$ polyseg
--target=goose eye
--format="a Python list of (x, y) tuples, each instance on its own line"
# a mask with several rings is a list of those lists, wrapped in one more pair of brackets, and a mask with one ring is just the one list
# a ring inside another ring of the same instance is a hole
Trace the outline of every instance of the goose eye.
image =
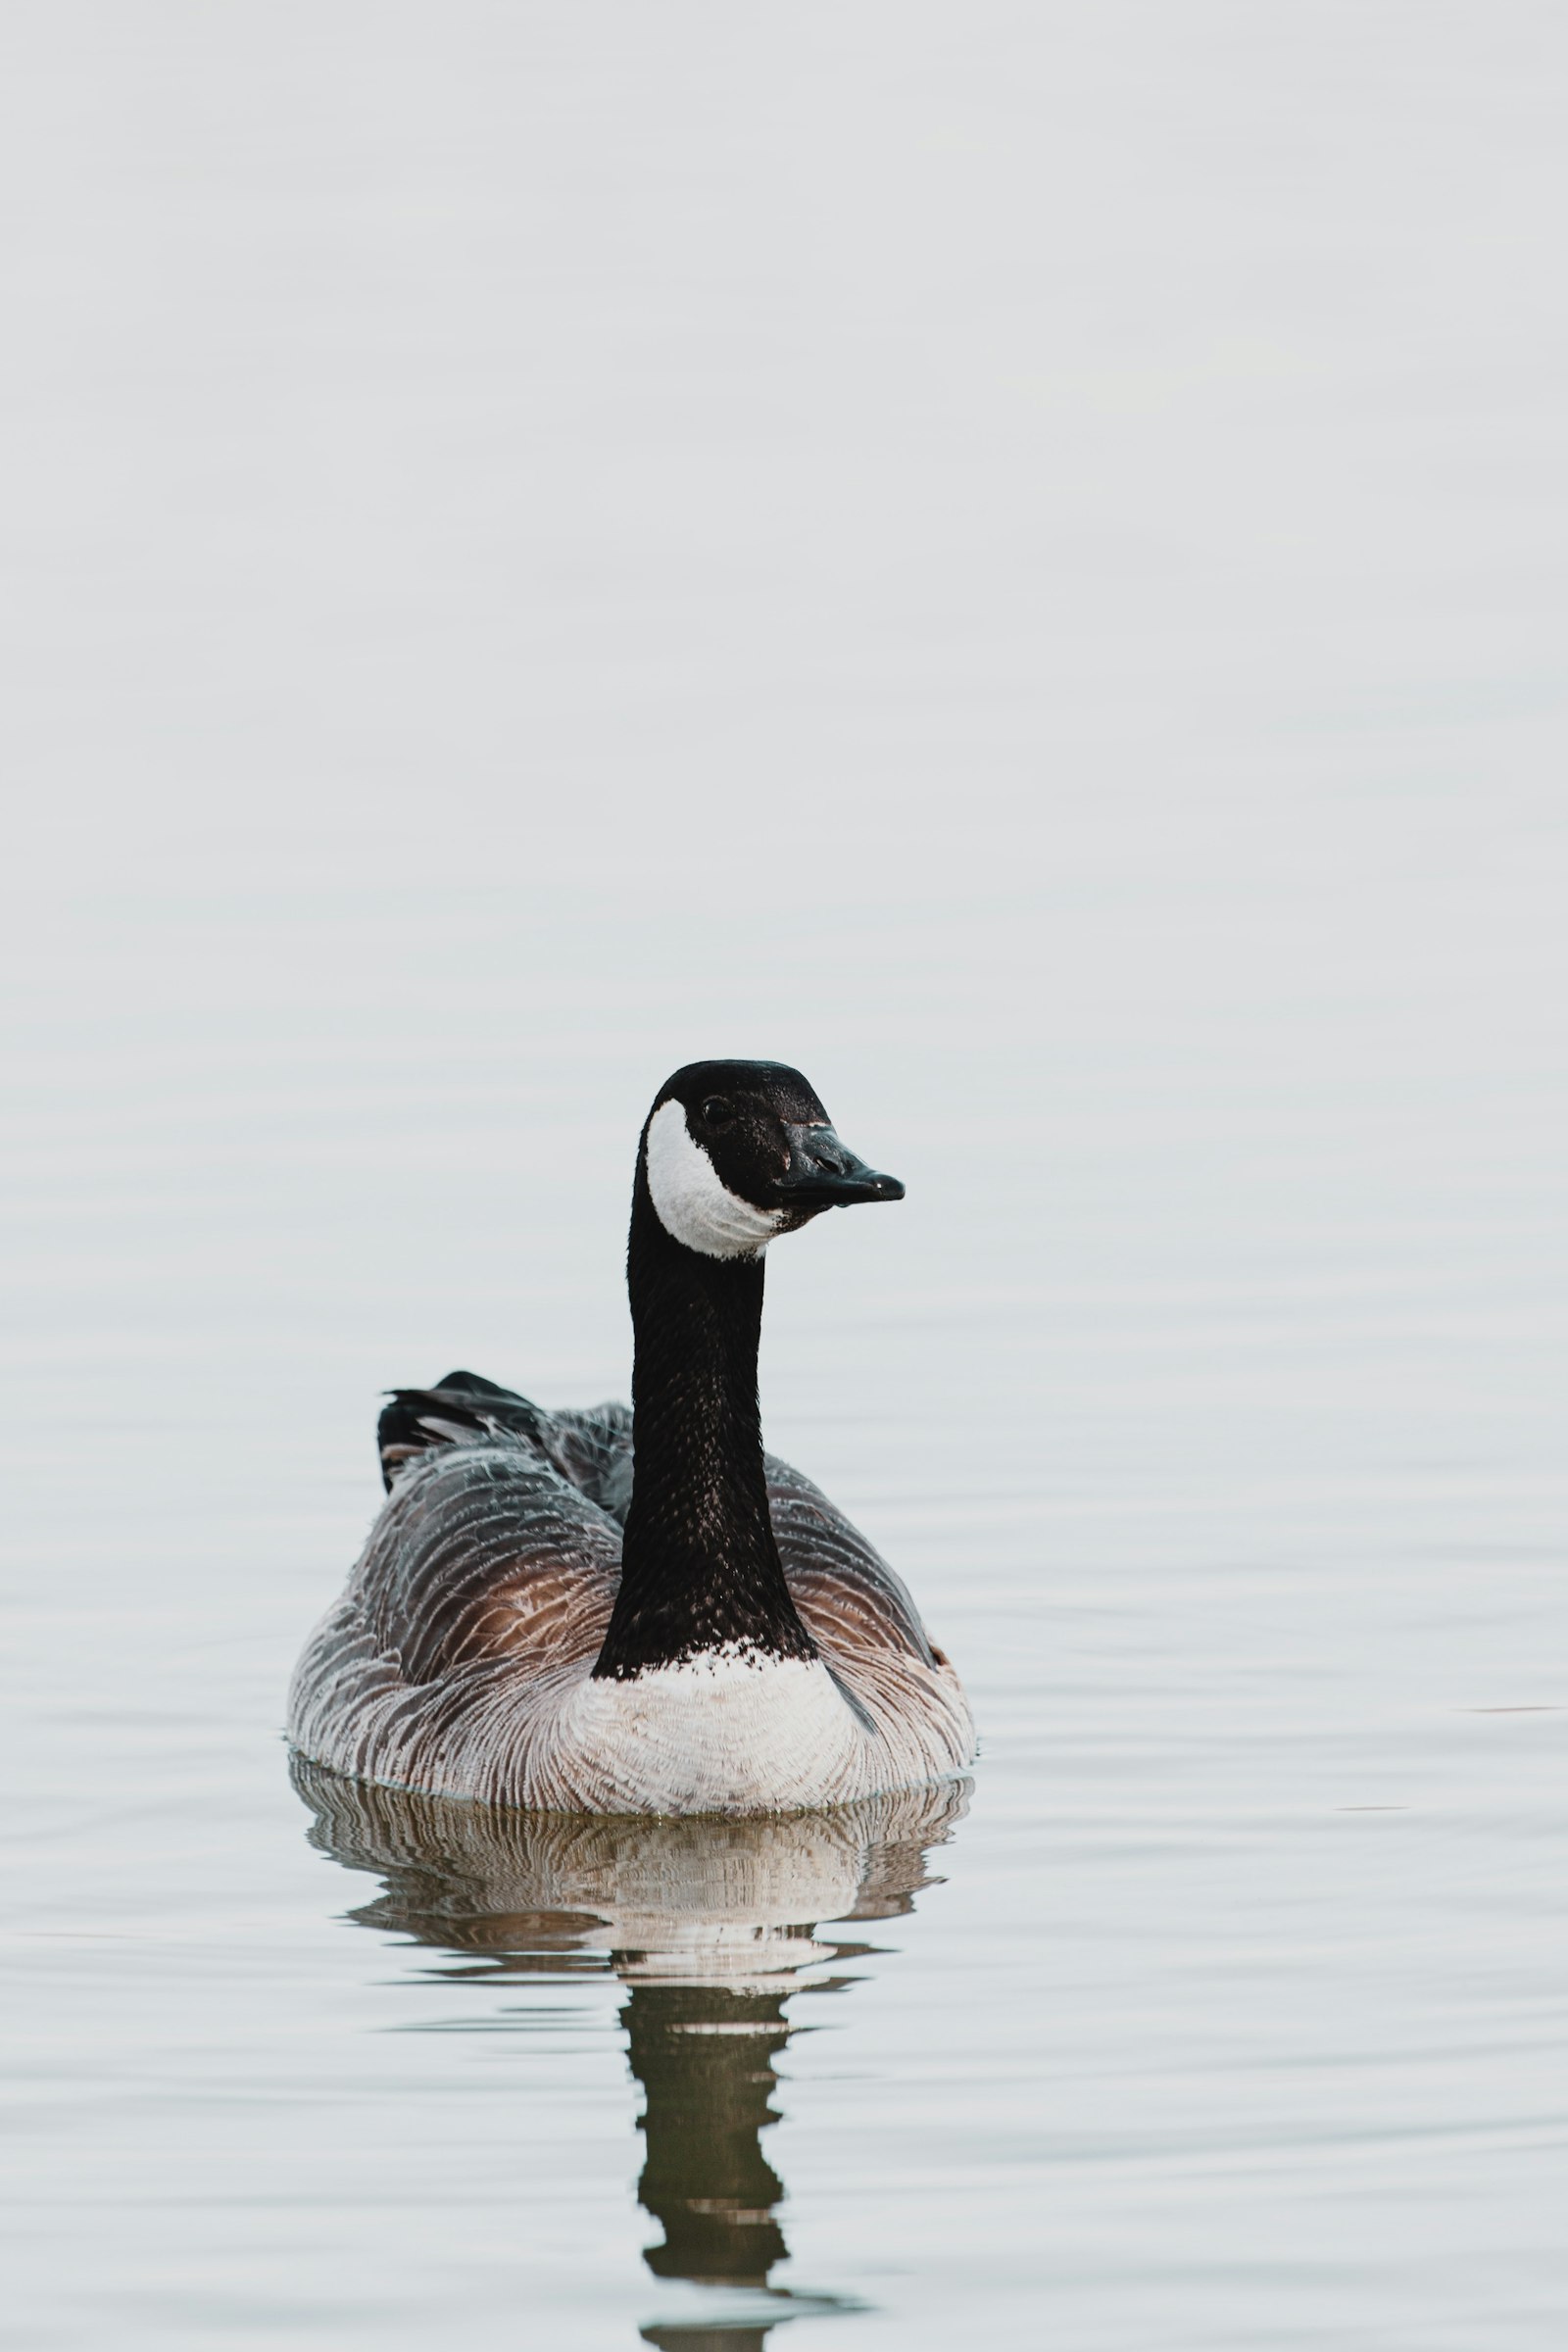
[(720, 1126), (728, 1122), (732, 1115), (732, 1106), (726, 1099), (715, 1096), (704, 1100), (700, 1106), (702, 1118), (708, 1125)]

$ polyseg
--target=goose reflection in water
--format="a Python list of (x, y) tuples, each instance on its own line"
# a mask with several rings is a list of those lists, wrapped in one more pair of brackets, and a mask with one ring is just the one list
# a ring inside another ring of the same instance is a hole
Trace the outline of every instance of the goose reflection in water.
[(841, 2299), (770, 2286), (770, 2274), (789, 2252), (776, 2213), (785, 2188), (761, 2149), (761, 2132), (775, 2121), (776, 2063), (795, 2027), (785, 2008), (794, 1994), (827, 1989), (819, 1971), (868, 1947), (817, 1936), (821, 1922), (874, 1922), (910, 1911), (917, 1890), (933, 1882), (927, 1855), (949, 1837), (967, 1806), (968, 1782), (937, 1784), (816, 1814), (737, 1819), (577, 1816), (515, 1813), (345, 1781), (295, 1758), (294, 1784), (315, 1813), (312, 1841), (345, 1866), (381, 1876), (383, 1894), (350, 1915), (364, 1925), (492, 1963), (505, 1975), (613, 1973), (628, 1989), (622, 2013), (631, 2068), (645, 2094), (640, 2201), (664, 2232), (644, 2258), (657, 2278), (728, 2292), (734, 2316), (714, 2315), (647, 2326), (642, 2338), (670, 2352), (759, 2352), (778, 2320), (848, 2307)]

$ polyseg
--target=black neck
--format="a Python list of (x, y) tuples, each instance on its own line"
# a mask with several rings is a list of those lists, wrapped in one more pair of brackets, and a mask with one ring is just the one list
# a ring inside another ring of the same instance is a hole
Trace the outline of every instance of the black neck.
[(761, 1258), (714, 1259), (687, 1250), (667, 1233), (653, 1206), (641, 1159), (635, 1184), (627, 1276), (634, 1330), (634, 1482), (623, 1538), (621, 1582), (595, 1675), (622, 1678), (732, 1644), (776, 1657), (809, 1658), (817, 1654), (789, 1594), (771, 1527), (763, 1464), (757, 1381), (763, 1282)]

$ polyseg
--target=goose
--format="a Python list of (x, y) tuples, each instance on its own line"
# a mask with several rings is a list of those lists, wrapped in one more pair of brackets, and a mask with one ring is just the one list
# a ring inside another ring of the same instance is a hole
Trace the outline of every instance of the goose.
[(634, 1335), (633, 1403), (551, 1412), (471, 1372), (391, 1394), (377, 1430), (387, 1498), (344, 1592), (312, 1636), (290, 1686), (287, 1736), (300, 1757), (356, 1781), (523, 1809), (585, 1814), (745, 1815), (844, 1805), (957, 1773), (975, 1757), (974, 1720), (957, 1674), (928, 1637), (904, 1583), (814, 1484), (762, 1449), (757, 1377), (766, 1248), (832, 1207), (900, 1200), (905, 1188), (849, 1152), (802, 1073), (771, 1061), (707, 1060), (678, 1069), (658, 1093), (639, 1138), (626, 1266)]

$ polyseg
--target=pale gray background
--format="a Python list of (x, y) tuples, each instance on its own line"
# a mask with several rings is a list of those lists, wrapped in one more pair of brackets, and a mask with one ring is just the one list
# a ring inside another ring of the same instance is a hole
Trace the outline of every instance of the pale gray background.
[(498, 1996), (341, 1919), (369, 1889), (310, 1853), (276, 1736), (288, 1664), (372, 1512), (375, 1392), (461, 1360), (563, 1402), (625, 1391), (621, 1240), (636, 1124), (673, 1062), (718, 1051), (798, 1060), (857, 1147), (908, 1180), (902, 1211), (830, 1222), (775, 1255), (762, 1377), (768, 1428), (895, 1556), (970, 1681), (988, 1742), (973, 1810), (933, 1890), (791, 2045), (774, 2134), (795, 2282), (871, 2306), (800, 2323), (801, 2348), (1556, 2352), (1568, 2324), (1564, 1638), (1565, 1114), (1568, 21), (1556, 5), (1244, 4), (647, 6), (10, 0), (0, 60), (5, 350), (0, 1431), (8, 1634), (9, 2319), (26, 2347), (625, 2346), (676, 2306), (641, 2267), (635, 2118), (609, 1981)]

